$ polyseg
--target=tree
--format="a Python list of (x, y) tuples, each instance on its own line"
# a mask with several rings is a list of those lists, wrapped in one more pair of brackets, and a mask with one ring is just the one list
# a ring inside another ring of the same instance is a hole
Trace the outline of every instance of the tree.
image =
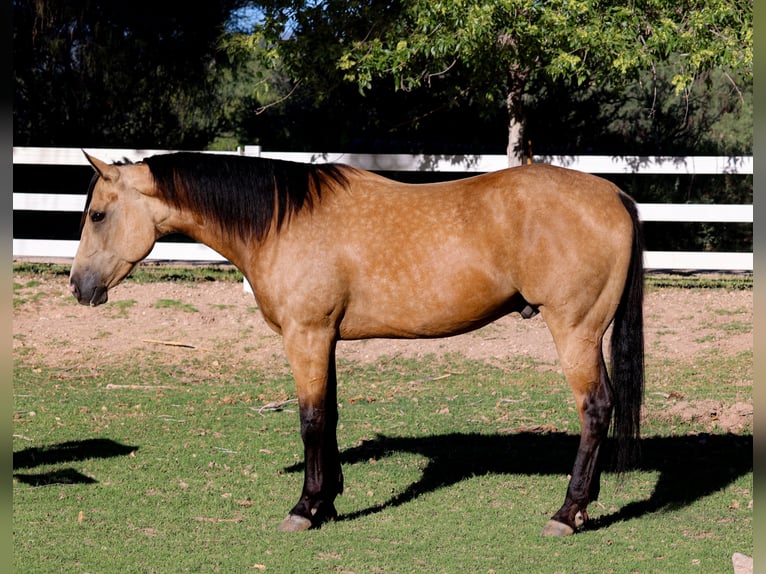
[(753, 94), (751, 80), (743, 80), (736, 87), (722, 70), (711, 70), (700, 74), (689, 88), (680, 95), (676, 94), (671, 81), (678, 67), (672, 61), (656, 65), (654, 69), (639, 74), (638, 78), (621, 86), (597, 86), (579, 87), (563, 80), (546, 83), (543, 87), (533, 86), (523, 98), (526, 117), (524, 137), (532, 140), (535, 149), (543, 155), (605, 154), (683, 156), (690, 155), (746, 155), (752, 153)]
[(242, 4), (242, 0), (217, 0), (192, 4), (177, 0), (155, 1), (107, 2), (92, 0), (13, 0), (14, 120), (14, 143), (18, 145), (44, 145), (166, 147), (172, 148), (204, 146), (215, 132), (219, 109), (218, 71), (226, 63), (219, 42), (232, 10)]
[[(579, 86), (620, 86), (676, 55), (677, 67), (671, 81), (679, 95), (688, 90), (700, 74), (714, 68), (725, 70), (733, 84), (752, 78), (752, 6), (749, 0), (685, 0), (681, 2), (654, 0), (629, 4), (599, 0), (495, 0), (479, 3), (466, 0), (341, 1), (335, 0), (307, 3), (277, 0), (261, 4), (265, 17), (256, 30), (272, 58), (278, 58), (297, 78), (317, 77), (313, 70), (328, 70), (316, 62), (322, 58), (332, 58), (343, 80), (355, 82), (363, 92), (371, 90), (376, 79), (388, 78), (398, 90), (412, 90), (450, 81), (462, 98), (483, 100), (488, 106), (504, 101), (509, 119), (508, 155), (513, 164), (519, 161), (521, 153), (520, 136), (525, 117), (524, 96), (534, 82), (565, 79)], [(329, 74), (319, 82), (337, 81), (338, 74)]]

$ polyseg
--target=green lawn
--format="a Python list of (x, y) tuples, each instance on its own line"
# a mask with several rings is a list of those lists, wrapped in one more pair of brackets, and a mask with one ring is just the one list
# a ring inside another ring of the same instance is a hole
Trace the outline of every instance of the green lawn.
[[(241, 364), (204, 383), (189, 375), (197, 366), (191, 362), (172, 369), (159, 363), (89, 365), (67, 370), (37, 367), (22, 354), (15, 364), (13, 564), (16, 573), (192, 572), (527, 573), (730, 572), (733, 551), (752, 555), (752, 427), (730, 435), (705, 420), (665, 417), (668, 397), (648, 394), (641, 467), (620, 477), (605, 473), (600, 500), (590, 506), (591, 528), (566, 539), (541, 538), (540, 529), (562, 502), (580, 431), (571, 395), (560, 374), (523, 361), (494, 366), (456, 356), (420, 360), (384, 359), (375, 366), (345, 362), (339, 364), (340, 441), (347, 491), (336, 501), (340, 520), (301, 534), (280, 534), (276, 528), (299, 496), (302, 480), (302, 449), (292, 381), (287, 373), (258, 372)], [(752, 375), (752, 353), (733, 359), (710, 355), (701, 363), (649, 364), (648, 378), (695, 400), (714, 399), (726, 404), (752, 397), (752, 388), (726, 384)]]

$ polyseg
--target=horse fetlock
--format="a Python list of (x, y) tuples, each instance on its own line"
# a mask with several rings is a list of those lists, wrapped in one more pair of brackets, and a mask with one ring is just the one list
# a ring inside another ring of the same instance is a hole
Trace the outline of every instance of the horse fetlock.
[(314, 520), (322, 522), (336, 519), (338, 515), (333, 503), (325, 502), (321, 502), (312, 508), (310, 512)]
[(541, 533), (542, 536), (568, 536), (574, 534), (578, 531), (583, 528), (588, 519), (587, 512), (583, 511), (577, 512), (571, 524), (563, 522), (553, 518), (545, 525)]
[(285, 532), (295, 532), (320, 527), (326, 522), (332, 521), (336, 519), (338, 515), (337, 511), (332, 501), (318, 500), (312, 503), (307, 498), (303, 498), (290, 512), (287, 518), (284, 519), (280, 525), (279, 530)]
[(569, 508), (563, 508), (550, 519), (541, 532), (542, 536), (567, 536), (575, 533), (583, 528), (589, 519), (587, 512), (584, 508), (578, 508), (576, 505)]

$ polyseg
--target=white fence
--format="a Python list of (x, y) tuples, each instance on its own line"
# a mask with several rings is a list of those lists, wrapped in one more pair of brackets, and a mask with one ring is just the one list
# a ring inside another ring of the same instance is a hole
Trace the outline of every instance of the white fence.
[[(257, 146), (246, 146), (235, 152), (222, 152), (311, 163), (340, 162), (365, 169), (383, 171), (481, 172), (493, 171), (507, 166), (507, 158), (503, 155), (452, 156), (391, 154), (381, 155), (333, 153), (265, 152)], [(753, 157), (623, 157), (601, 156), (540, 156), (534, 160), (597, 174), (732, 174), (747, 175), (753, 173)], [(720, 222), (753, 223), (753, 205), (666, 204), (643, 203), (638, 206), (642, 221), (685, 222)], [(649, 251), (645, 253), (646, 269), (745, 271), (753, 271), (753, 252), (717, 252)], [(86, 195), (63, 195), (40, 193), (17, 193), (13, 192), (13, 210), (69, 212), (82, 212)], [(13, 163), (36, 165), (88, 165), (81, 150), (69, 148), (41, 148), (13, 147)], [(221, 262), (224, 258), (206, 246), (196, 243), (166, 243), (157, 243), (147, 259), (152, 260)], [(74, 258), (78, 241), (28, 239), (13, 238), (13, 257), (41, 257)], [(150, 155), (170, 152), (166, 150), (88, 149), (89, 153), (107, 161), (138, 161)]]

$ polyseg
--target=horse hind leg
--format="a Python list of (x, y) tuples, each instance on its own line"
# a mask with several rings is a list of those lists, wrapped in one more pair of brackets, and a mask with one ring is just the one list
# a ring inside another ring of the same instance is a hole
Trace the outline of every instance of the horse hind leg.
[(581, 426), (581, 435), (576, 457), (564, 503), (548, 522), (541, 533), (545, 536), (560, 536), (572, 534), (588, 520), (587, 505), (598, 498), (600, 487), (600, 449), (607, 436), (612, 414), (613, 398), (601, 347), (603, 333), (599, 328), (595, 334), (591, 329), (590, 335), (583, 329), (575, 329), (564, 332), (549, 316), (545, 318), (553, 334), (566, 378), (574, 394)]

